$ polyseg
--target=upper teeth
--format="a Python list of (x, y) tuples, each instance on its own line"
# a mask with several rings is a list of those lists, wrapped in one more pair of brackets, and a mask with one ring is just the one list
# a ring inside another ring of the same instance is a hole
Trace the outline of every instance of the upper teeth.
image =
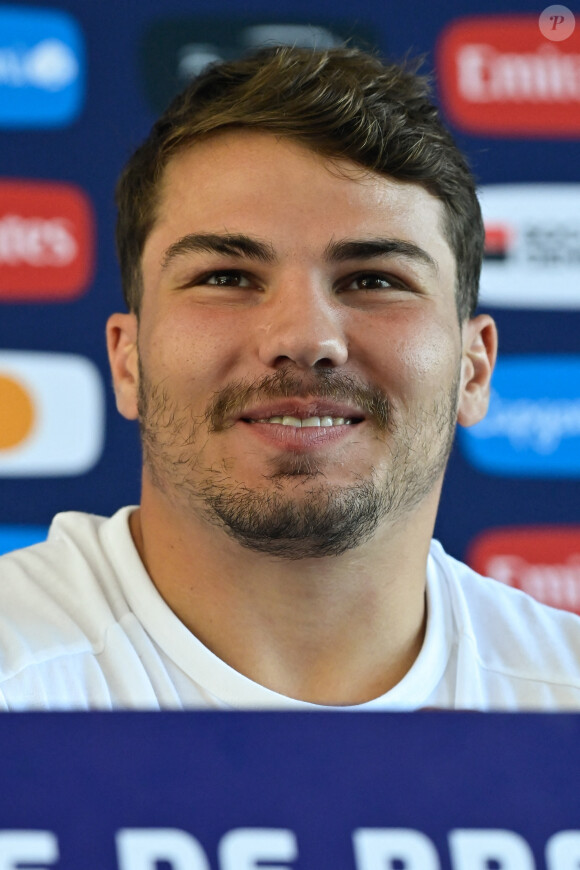
[(275, 417), (259, 419), (251, 422), (266, 423), (275, 423), (287, 426), (300, 427), (316, 427), (325, 426), (327, 427), (341, 425), (348, 425), (352, 423), (352, 420), (339, 417), (334, 418), (329, 416), (318, 417), (318, 416), (302, 419), (292, 416), (273, 416)]

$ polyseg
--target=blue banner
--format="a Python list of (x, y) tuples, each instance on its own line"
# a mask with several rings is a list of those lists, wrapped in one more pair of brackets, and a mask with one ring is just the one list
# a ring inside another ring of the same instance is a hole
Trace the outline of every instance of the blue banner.
[(439, 713), (392, 714), (304, 713), (203, 713), (133, 714), (21, 714), (0, 719), (0, 738), (3, 751), (2, 797), (0, 801), (0, 866), (6, 870), (22, 865), (63, 870), (246, 870), (253, 868), (295, 868), (299, 870), (533, 870), (576, 870), (580, 863), (580, 804), (576, 774), (580, 760), (580, 718), (574, 715)]

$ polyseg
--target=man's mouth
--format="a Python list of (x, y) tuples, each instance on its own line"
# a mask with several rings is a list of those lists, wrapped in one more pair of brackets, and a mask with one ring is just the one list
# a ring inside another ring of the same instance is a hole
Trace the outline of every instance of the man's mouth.
[(358, 407), (324, 401), (283, 400), (245, 410), (236, 422), (247, 427), (246, 431), (251, 433), (271, 448), (300, 453), (330, 449), (333, 444), (341, 443), (351, 435), (357, 425), (364, 422), (366, 418)]
[(253, 423), (260, 423), (275, 424), (297, 428), (316, 427), (329, 427), (345, 425), (354, 425), (357, 423), (362, 422), (362, 418), (351, 418), (324, 416), (314, 416), (306, 418), (302, 418), (286, 415), (288, 416), (273, 416), (269, 418), (249, 419), (244, 419), (244, 422)]
[(351, 403), (337, 402), (326, 399), (315, 398), (305, 399), (297, 399), (284, 398), (257, 405), (245, 409), (238, 418), (242, 422), (253, 424), (259, 423), (297, 428), (332, 428), (346, 425), (351, 426), (364, 421), (366, 415), (362, 409)]
[(330, 438), (332, 431), (336, 437), (341, 432), (346, 435), (345, 428), (370, 423), (380, 432), (387, 431), (390, 412), (388, 397), (376, 386), (360, 383), (355, 377), (327, 372), (318, 373), (316, 380), (312, 379), (311, 390), (307, 390), (307, 383), (290, 372), (282, 369), (258, 383), (247, 385), (242, 381), (231, 384), (216, 395), (207, 415), (210, 431), (219, 432), (240, 424), (254, 425), (256, 433), (260, 430), (265, 434), (271, 426), (272, 432), (293, 429), (310, 430), (312, 437), (316, 434), (321, 438), (325, 430)]

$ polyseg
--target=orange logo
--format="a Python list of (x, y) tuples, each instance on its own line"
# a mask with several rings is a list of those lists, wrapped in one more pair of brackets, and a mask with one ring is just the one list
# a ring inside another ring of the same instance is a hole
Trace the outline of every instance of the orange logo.
[(26, 388), (17, 379), (0, 374), (0, 450), (10, 449), (26, 441), (33, 428), (35, 416), (35, 409)]
[(580, 27), (565, 42), (555, 42), (546, 38), (539, 29), (537, 15), (501, 15), (463, 18), (451, 23), (442, 33), (437, 45), (437, 68), (443, 108), (453, 123), (459, 128), (475, 134), (504, 136), (575, 137), (580, 133)]
[(521, 589), (540, 601), (553, 607), (580, 613), (580, 526), (539, 526), (540, 527), (505, 528), (488, 531), (477, 537), (469, 550), (467, 562), (476, 571), (511, 586)]
[(75, 186), (61, 183), (22, 181), (1, 181), (0, 186), (0, 300), (10, 302), (63, 301), (78, 297), (86, 288), (91, 278), (93, 268), (94, 224), (91, 207), (85, 194)]

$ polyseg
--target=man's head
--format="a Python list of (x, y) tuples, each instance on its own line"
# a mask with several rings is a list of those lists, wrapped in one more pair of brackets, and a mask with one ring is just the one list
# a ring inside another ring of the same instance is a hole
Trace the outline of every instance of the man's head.
[(424, 97), (424, 86), (412, 76), (354, 52), (316, 53), (282, 49), (210, 72), (177, 101), (130, 164), (120, 185), (120, 249), (132, 311), (109, 318), (108, 341), (118, 406), (123, 415), (140, 421), (144, 454), (143, 503), (157, 504), (159, 514), (187, 523), (187, 533), (216, 526), (250, 549), (290, 559), (338, 555), (395, 528), (409, 528), (419, 541), (430, 535), (457, 420), (470, 426), (486, 412), (496, 333), (488, 315), (471, 318), (480, 260), (476, 227), (480, 217), (469, 172)]
[(130, 310), (138, 313), (143, 289), (141, 259), (145, 243), (156, 220), (165, 171), (173, 156), (219, 131), (236, 128), (265, 131), (303, 144), (325, 157), (345, 159), (392, 178), (417, 183), (444, 203), (444, 233), (457, 262), (456, 297), (460, 322), (473, 315), (476, 306), (483, 247), (483, 226), (473, 180), (465, 159), (442, 124), (430, 99), (427, 80), (400, 66), (387, 64), (355, 49), (312, 50), (280, 47), (261, 51), (248, 58), (211, 66), (175, 99), (127, 165), (117, 188), (118, 218), (117, 241), (125, 298)]

